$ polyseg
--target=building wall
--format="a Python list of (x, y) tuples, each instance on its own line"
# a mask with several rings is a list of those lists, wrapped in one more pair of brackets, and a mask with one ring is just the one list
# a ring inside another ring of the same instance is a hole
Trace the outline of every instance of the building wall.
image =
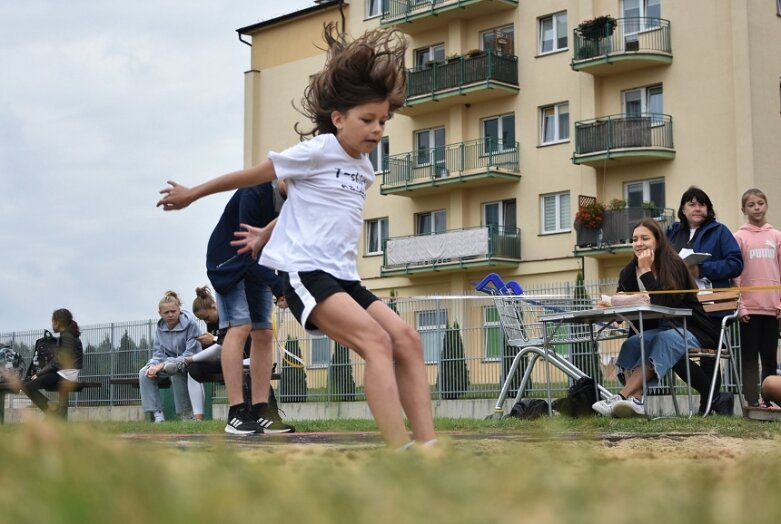
[[(769, 195), (771, 223), (781, 224), (781, 185), (779, 181), (781, 122), (781, 21), (772, 2), (691, 0), (686, 2), (662, 0), (661, 17), (670, 21), (673, 63), (603, 77), (572, 70), (573, 30), (579, 22), (603, 14), (621, 17), (620, 0), (557, 0), (549, 2), (519, 2), (514, 9), (483, 1), (480, 8), (466, 7), (466, 18), (432, 17), (413, 22), (409, 35), (408, 67), (412, 66), (414, 49), (443, 42), (446, 56), (480, 47), (479, 32), (513, 23), (514, 51), (518, 58), (519, 92), (469, 104), (455, 104), (414, 117), (399, 113), (386, 126), (391, 156), (414, 151), (414, 131), (444, 125), (447, 145), (481, 138), (481, 119), (514, 112), (516, 140), (520, 143), (521, 181), (467, 189), (447, 185), (429, 195), (380, 195), (381, 174), (369, 193), (364, 214), (366, 219), (388, 217), (390, 238), (414, 234), (414, 213), (447, 209), (447, 229), (481, 226), (481, 204), (515, 197), (523, 260), (517, 266), (499, 270), (505, 278), (528, 282), (573, 281), (582, 267), (588, 278), (614, 278), (631, 255), (627, 252), (589, 257), (574, 257), (575, 231), (542, 236), (540, 222), (540, 195), (569, 190), (572, 220), (576, 214), (578, 195), (595, 196), (600, 202), (623, 196), (624, 182), (664, 177), (666, 207), (676, 209), (682, 192), (691, 184), (700, 186), (711, 196), (719, 219), (735, 231), (743, 222), (738, 198), (746, 188), (758, 186)], [(250, 34), (253, 45), (251, 68), (246, 75), (246, 165), (263, 161), (268, 150), (279, 150), (294, 144), (299, 137), (292, 130), (294, 122), (305, 122), (290, 104), (300, 98), (309, 76), (323, 65), (320, 34), (323, 21), (339, 19), (339, 11), (334, 7), (264, 26)], [(574, 122), (622, 112), (622, 94), (625, 90), (662, 83), (665, 113), (673, 117), (675, 159), (626, 164), (609, 161), (594, 167), (573, 164)], [(402, 295), (434, 293), (462, 293), (494, 268), (489, 266), (448, 272), (433, 272), (381, 278), (382, 256), (365, 256), (364, 240), (360, 240), (359, 270), (367, 286), (384, 295), (394, 288)], [(540, 106), (569, 103), (570, 141), (540, 147)], [(567, 11), (569, 48), (561, 52), (538, 56), (539, 18), (562, 11)], [(344, 9), (353, 35), (380, 24), (379, 18), (365, 18), (365, 2), (357, 0)]]

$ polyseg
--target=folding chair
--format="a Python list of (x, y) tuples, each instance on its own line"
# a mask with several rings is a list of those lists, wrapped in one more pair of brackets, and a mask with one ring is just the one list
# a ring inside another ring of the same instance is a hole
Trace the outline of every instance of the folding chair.
[[(720, 291), (722, 292), (704, 293), (698, 294), (698, 299), (706, 313), (731, 312), (721, 319), (721, 323), (717, 348), (692, 348), (687, 353), (687, 378), (690, 416), (692, 412), (692, 397), (690, 381), (690, 375), (689, 358), (697, 358), (701, 361), (708, 358), (713, 359), (727, 359), (730, 363), (730, 368), (737, 387), (741, 413), (743, 413), (744, 400), (741, 379), (739, 375), (735, 353), (739, 346), (732, 332), (732, 328), (737, 319), (740, 302), (740, 293), (736, 291)], [(707, 416), (710, 412), (716, 381), (720, 368), (717, 361), (711, 380), (707, 405), (703, 416)]]

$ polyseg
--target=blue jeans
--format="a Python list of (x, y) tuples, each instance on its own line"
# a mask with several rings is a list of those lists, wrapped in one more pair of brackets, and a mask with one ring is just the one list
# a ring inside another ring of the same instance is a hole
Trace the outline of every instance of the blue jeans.
[[(668, 324), (657, 329), (644, 330), (643, 335), (645, 346), (645, 356), (648, 364), (654, 372), (654, 376), (648, 382), (649, 387), (657, 385), (660, 379), (665, 376), (674, 365), (685, 356), (685, 347), (682, 328), (676, 329)], [(636, 369), (641, 367), (641, 354), (640, 335), (636, 334), (628, 338), (622, 345), (616, 364), (619, 370), (618, 378), (621, 383), (625, 384), (625, 372)], [(691, 332), (687, 331), (688, 348), (700, 348), (701, 344)]]
[(271, 289), (263, 283), (243, 279), (236, 284), (227, 294), (216, 293), (216, 301), (220, 328), (251, 324), (252, 329), (272, 329), (271, 316), (273, 302)]

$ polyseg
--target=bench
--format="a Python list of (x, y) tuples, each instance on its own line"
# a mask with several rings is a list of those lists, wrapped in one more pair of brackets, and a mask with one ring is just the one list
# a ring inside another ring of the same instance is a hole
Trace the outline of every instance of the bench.
[[(67, 407), (69, 403), (70, 392), (79, 392), (84, 389), (91, 388), (102, 387), (102, 382), (97, 382), (79, 381), (68, 390), (61, 390), (55, 387), (44, 389), (49, 392), (59, 392), (58, 402), (60, 406), (65, 406), (65, 410), (60, 411), (67, 420)], [(4, 423), (5, 409), (5, 402), (6, 394), (19, 394), (19, 389), (4, 382), (0, 382), (0, 424)]]
[[(138, 376), (134, 376), (130, 377), (111, 377), (108, 382), (113, 385), (130, 385), (135, 387), (139, 387), (139, 380)], [(208, 375), (206, 382), (224, 384), (224, 378), (222, 373), (217, 373)], [(165, 378), (158, 381), (158, 387), (163, 389), (171, 387), (171, 383), (169, 378)], [(278, 373), (272, 373), (271, 380), (279, 380), (282, 376)]]

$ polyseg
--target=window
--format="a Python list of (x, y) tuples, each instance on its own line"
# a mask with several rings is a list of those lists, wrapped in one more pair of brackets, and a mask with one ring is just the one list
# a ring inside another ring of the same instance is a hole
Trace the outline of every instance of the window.
[(440, 309), (436, 310), (421, 311), (416, 313), (416, 320), (417, 330), (420, 334), (424, 356), (425, 363), (435, 363), (439, 361), (444, 335), (447, 328), (447, 311)]
[(665, 194), (665, 187), (664, 178), (631, 182), (624, 183), (624, 194), (628, 207), (641, 207), (644, 202), (653, 202), (656, 209), (666, 207)]
[(514, 113), (502, 116), (487, 118), (482, 121), (482, 128), (484, 144), (483, 154), (500, 151), (511, 150), (515, 148), (515, 124)]
[(661, 0), (624, 0), (622, 13), (624, 18), (624, 35), (636, 33), (642, 31), (654, 29), (659, 27), (658, 19), (661, 19)]
[(777, 15), (780, 16), (781, 16), (781, 0), (777, 0)]
[(502, 356), (503, 344), (503, 335), (500, 324), (498, 310), (493, 306), (485, 306), (483, 310), (484, 349), (484, 358), (488, 360), (497, 360)]
[(664, 122), (661, 116), (664, 112), (663, 99), (663, 89), (661, 85), (652, 86), (635, 89), (624, 92), (624, 111), (627, 117), (632, 117), (649, 116), (653, 119), (652, 125), (662, 125)]
[(445, 57), (445, 48), (444, 44), (438, 44), (429, 47), (418, 49), (414, 51), (415, 61), (415, 65), (417, 69), (422, 69), (430, 65), (431, 62), (443, 62)]
[(383, 0), (366, 0), (366, 18), (371, 18), (379, 16), (382, 14), (382, 6)]
[(446, 210), (439, 210), (431, 212), (421, 213), (415, 215), (416, 227), (415, 231), (417, 235), (433, 234), (444, 233), (446, 230)]
[(481, 33), (481, 44), (483, 50), (493, 50), (497, 55), (504, 56), (514, 56), (514, 29), (512, 25), (502, 27), (489, 30)]
[(311, 347), (310, 362), (310, 367), (325, 367), (329, 366), (331, 341), (327, 336), (320, 336), (318, 337), (311, 337), (310, 340)]
[(369, 153), (369, 158), (376, 174), (377, 173), (387, 170), (389, 151), (389, 137), (383, 137), (375, 149)]
[(545, 195), (541, 196), (541, 214), (542, 234), (563, 232), (571, 230), (570, 205), (570, 196), (569, 192), (562, 192), (553, 194)]
[(416, 166), (435, 165), (438, 170), (435, 176), (441, 176), (445, 174), (445, 127), (419, 131), (415, 132), (415, 160)]
[(568, 45), (567, 24), (567, 16), (566, 12), (561, 12), (547, 17), (539, 18), (539, 54), (542, 54), (566, 49)]
[(541, 145), (561, 142), (569, 140), (569, 116), (568, 103), (561, 103), (555, 105), (541, 108)]
[(388, 217), (379, 219), (367, 220), (365, 223), (366, 238), (365, 243), (365, 254), (368, 255), (382, 254), (384, 245), (388, 237)]
[(489, 226), (493, 225), (498, 226), (509, 232), (513, 231), (517, 228), (516, 211), (516, 199), (509, 199), (503, 201), (487, 203), (483, 204), (483, 224)]

